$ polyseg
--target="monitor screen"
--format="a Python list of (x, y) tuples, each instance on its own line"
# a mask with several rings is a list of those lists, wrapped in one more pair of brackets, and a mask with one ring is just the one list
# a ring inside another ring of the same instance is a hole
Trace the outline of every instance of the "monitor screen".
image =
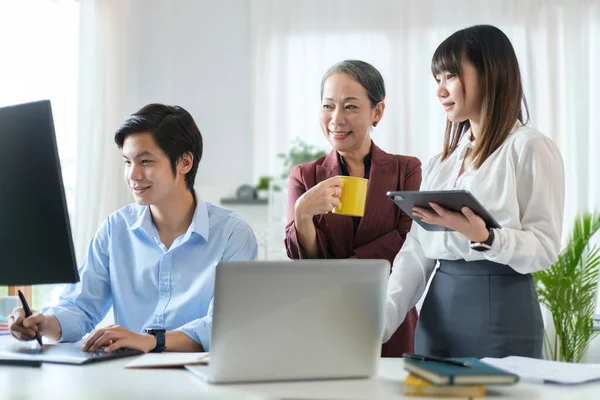
[(73, 283), (79, 280), (76, 262), (55, 134), (50, 101), (41, 101), (0, 108), (0, 285), (27, 285), (57, 283)]

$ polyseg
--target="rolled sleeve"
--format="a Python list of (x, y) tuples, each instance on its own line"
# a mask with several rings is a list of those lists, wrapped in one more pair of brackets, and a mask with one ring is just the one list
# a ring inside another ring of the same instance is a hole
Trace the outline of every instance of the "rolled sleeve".
[[(253, 231), (245, 222), (239, 222), (234, 228), (232, 233), (229, 238), (223, 254), (222, 261), (254, 261), (257, 259), (258, 249), (257, 242)], [(185, 334), (197, 343), (200, 343), (205, 351), (209, 352), (212, 332), (212, 319), (214, 304), (214, 297), (210, 303), (206, 317), (194, 320), (176, 329)]]
[(213, 304), (213, 300), (211, 300), (208, 311), (207, 315), (204, 317), (190, 322), (177, 329), (177, 331), (180, 331), (185, 334), (191, 339), (198, 343), (200, 343), (205, 351), (209, 351), (210, 345), (212, 326)]
[(42, 309), (42, 314), (55, 316), (60, 324), (62, 333), (60, 342), (74, 342), (79, 340), (86, 334), (93, 330), (96, 325), (104, 318), (112, 305), (109, 268), (108, 242), (110, 234), (110, 224), (108, 219), (96, 234), (89, 246), (87, 256), (79, 270), (80, 280), (77, 284), (67, 284), (60, 296), (59, 303), (55, 306)]
[(59, 341), (64, 342), (75, 342), (80, 340), (86, 333), (91, 331), (94, 327), (89, 323), (89, 319), (74, 305), (70, 307), (58, 306), (49, 308), (44, 310), (43, 314), (47, 316), (52, 316), (56, 317), (61, 327), (62, 336)]

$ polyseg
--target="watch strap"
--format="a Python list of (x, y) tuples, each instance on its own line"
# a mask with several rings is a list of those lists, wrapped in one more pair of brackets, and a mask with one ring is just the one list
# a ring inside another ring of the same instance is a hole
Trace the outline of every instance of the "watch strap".
[(489, 228), (488, 229), (488, 237), (485, 241), (481, 242), (472, 242), (471, 240), (470, 247), (470, 248), (476, 251), (484, 251), (491, 250), (494, 241), (495, 235), (493, 229)]
[(156, 339), (156, 347), (149, 352), (157, 353), (162, 352), (167, 349), (166, 348), (166, 341), (165, 332), (167, 332), (163, 329), (148, 329), (147, 328), (146, 333), (153, 335)]

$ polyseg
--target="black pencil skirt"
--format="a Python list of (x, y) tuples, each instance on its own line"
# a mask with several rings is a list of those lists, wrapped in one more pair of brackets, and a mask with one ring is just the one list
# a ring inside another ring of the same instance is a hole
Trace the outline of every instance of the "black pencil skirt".
[(468, 262), (464, 260), (440, 260), (440, 266), (434, 276), (420, 312), (415, 335), (415, 350), (419, 353), (444, 357), (495, 357), (499, 358), (513, 355), (537, 358), (541, 358), (543, 345), (544, 329), (539, 302), (531, 274), (519, 274), (508, 266), (484, 260)]

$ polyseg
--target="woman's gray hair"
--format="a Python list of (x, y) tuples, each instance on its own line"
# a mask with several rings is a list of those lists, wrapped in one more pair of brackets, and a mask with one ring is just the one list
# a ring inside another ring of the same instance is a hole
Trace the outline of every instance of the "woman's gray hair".
[(360, 60), (344, 60), (330, 67), (323, 77), (321, 84), (321, 100), (323, 95), (324, 84), (328, 77), (335, 73), (347, 73), (356, 81), (365, 88), (370, 101), (373, 108), (380, 102), (385, 99), (385, 86), (383, 78), (379, 71), (375, 67), (368, 63)]

